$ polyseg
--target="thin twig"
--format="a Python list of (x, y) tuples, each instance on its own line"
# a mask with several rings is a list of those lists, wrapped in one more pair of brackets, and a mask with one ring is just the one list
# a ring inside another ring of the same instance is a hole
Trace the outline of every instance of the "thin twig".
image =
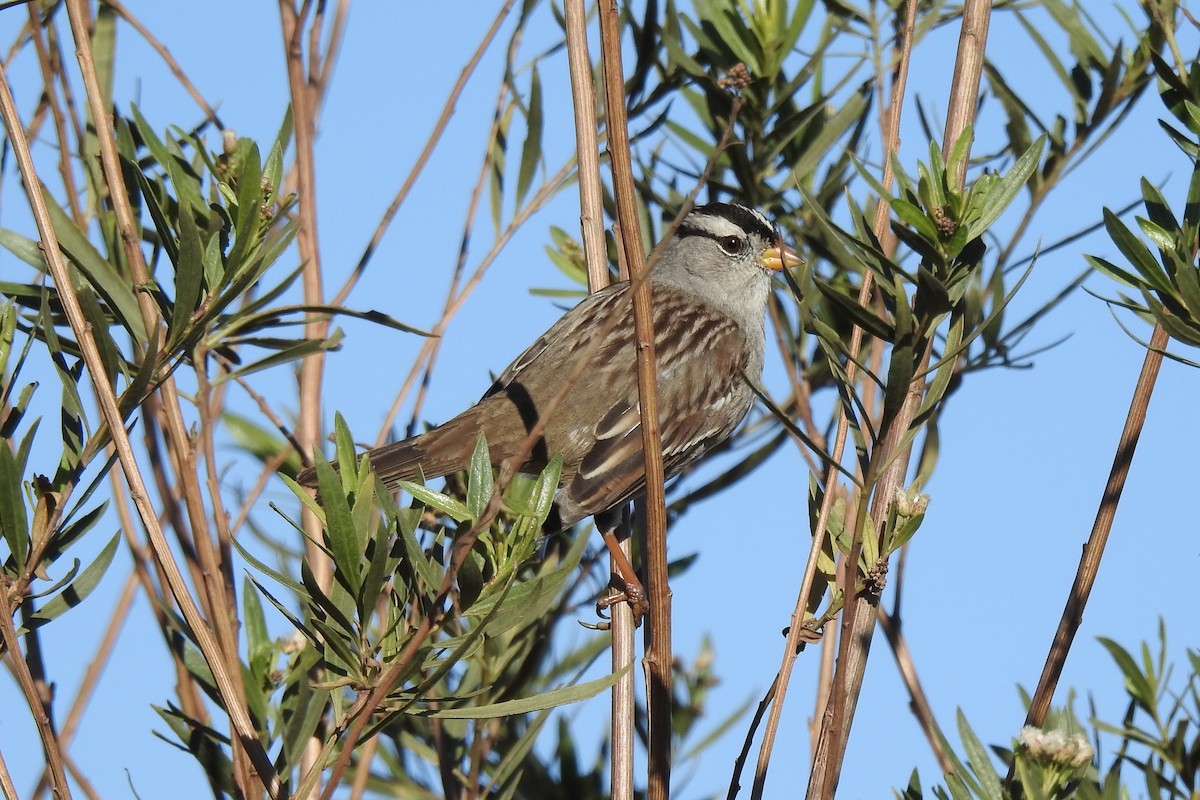
[(363, 274), (379, 244), (437, 146), (455, 110), (462, 93), (480, 61), (490, 46), (512, 8), (516, 0), (506, 0), (451, 90), (432, 132), (401, 186), (385, 211), (354, 269), (332, 301), (332, 306), (342, 305)]
[(1126, 421), (1122, 431), (1089, 538), (1083, 549), (1081, 560), (1040, 678), (1031, 701), (1025, 724), (1039, 728), (1043, 724), (1070, 648), (1082, 620), (1083, 611), (1094, 583), (1120, 500), (1126, 484), (1130, 467), (1146, 417), (1149, 402), (1155, 385), (1169, 337), (1163, 325), (1159, 322), (1154, 329), (1134, 391)]
[(0, 751), (0, 795), (11, 800), (19, 800), (11, 774), (4, 759), (2, 751)]
[[(68, 800), (71, 796), (63, 765), (63, 752), (59, 741), (54, 731), (47, 707), (40, 697), (33, 677), (21, 652), (16, 630), (13, 625), (14, 610), (9, 599), (9, 586), (7, 580), (0, 579), (0, 641), (8, 653), (11, 670), (24, 696), (42, 743), (47, 764), (57, 796)], [(5, 77), (3, 89), (4, 93), (8, 93), (7, 81)]]

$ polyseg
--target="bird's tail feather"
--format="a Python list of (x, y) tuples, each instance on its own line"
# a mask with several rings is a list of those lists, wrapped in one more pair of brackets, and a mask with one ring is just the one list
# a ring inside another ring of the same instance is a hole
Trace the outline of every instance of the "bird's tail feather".
[[(423, 475), (426, 481), (468, 468), (479, 432), (474, 407), (441, 426), (418, 436), (370, 450), (368, 454), (376, 474), (389, 489), (395, 489), (401, 481), (413, 480)], [(297, 480), (302, 485), (315, 487), (317, 482), (315, 470), (309, 467), (299, 474)], [(332, 464), (337, 469), (337, 461)]]

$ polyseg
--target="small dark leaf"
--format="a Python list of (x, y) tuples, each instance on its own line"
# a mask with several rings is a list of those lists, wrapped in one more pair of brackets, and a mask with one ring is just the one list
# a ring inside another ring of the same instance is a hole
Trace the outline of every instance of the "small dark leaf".
[(859, 304), (856, 299), (848, 296), (824, 280), (814, 276), (813, 282), (822, 294), (868, 334), (884, 341), (892, 341), (894, 334), (894, 329), (890, 324)]
[(90, 565), (81, 572), (75, 580), (41, 608), (26, 617), (21, 633), (36, 629), (58, 617), (83, 602), (99, 583), (111, 563), (121, 537), (119, 532), (113, 536)]

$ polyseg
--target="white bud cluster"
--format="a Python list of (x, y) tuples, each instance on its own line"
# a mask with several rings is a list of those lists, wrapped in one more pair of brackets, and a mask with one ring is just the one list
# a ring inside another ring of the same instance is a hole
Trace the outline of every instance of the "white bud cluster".
[(1090, 763), (1094, 755), (1094, 750), (1086, 737), (1082, 734), (1069, 735), (1061, 730), (1051, 730), (1047, 731), (1031, 726), (1024, 726), (1017, 739), (1017, 746), (1033, 759), (1046, 764), (1080, 769)]

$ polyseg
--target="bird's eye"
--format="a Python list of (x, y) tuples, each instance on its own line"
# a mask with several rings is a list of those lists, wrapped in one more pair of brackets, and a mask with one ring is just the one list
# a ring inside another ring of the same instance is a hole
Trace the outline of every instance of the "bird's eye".
[(721, 249), (730, 255), (735, 255), (742, 251), (744, 247), (744, 240), (740, 237), (732, 235), (719, 237), (716, 240)]

